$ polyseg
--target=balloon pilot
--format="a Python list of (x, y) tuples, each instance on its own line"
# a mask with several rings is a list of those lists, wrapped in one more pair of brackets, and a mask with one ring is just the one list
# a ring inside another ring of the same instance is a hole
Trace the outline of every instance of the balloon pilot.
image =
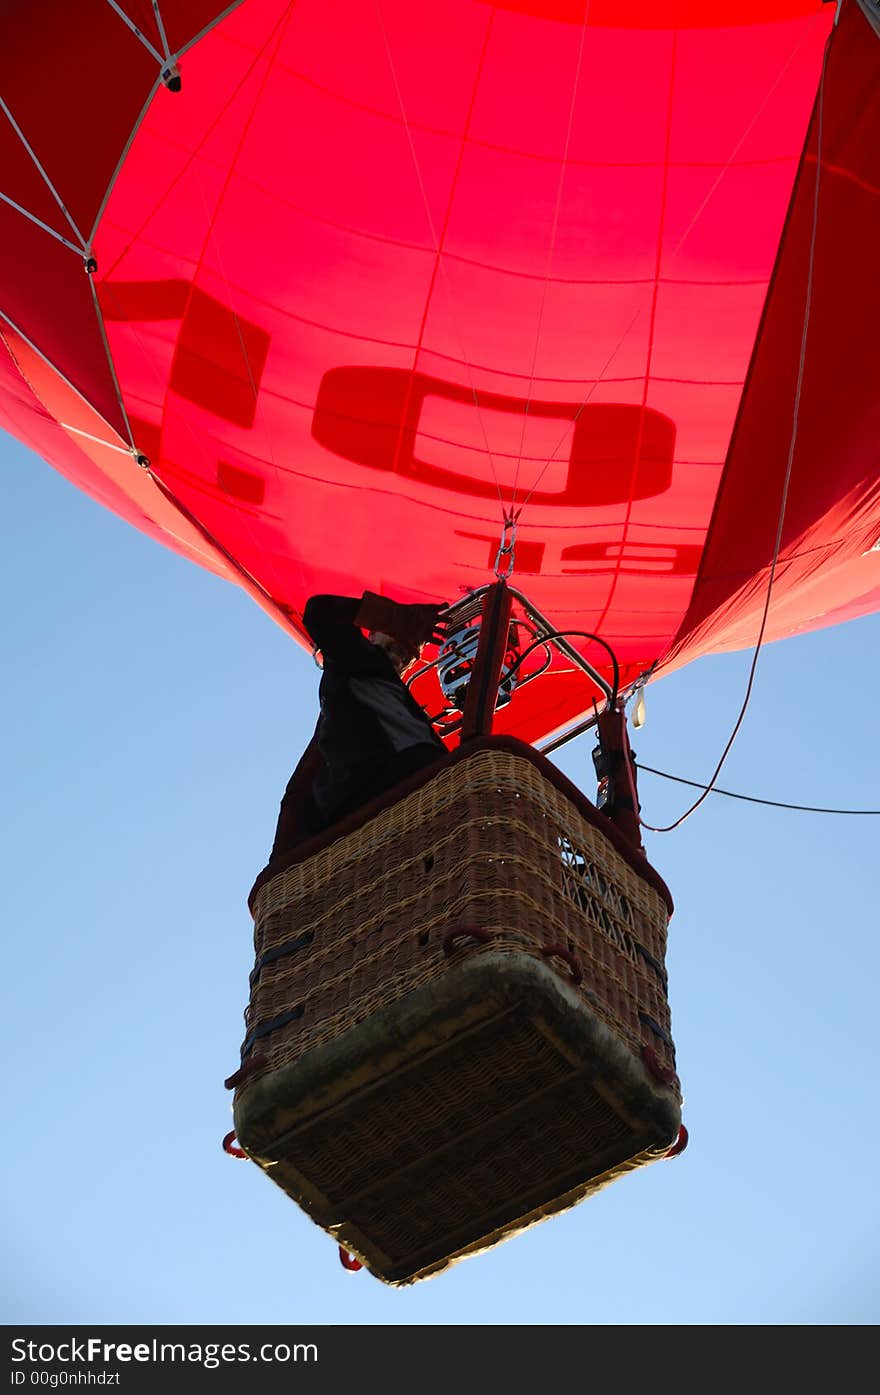
[(367, 590), (358, 598), (330, 595), (312, 595), (303, 611), (303, 624), (321, 656), (320, 713), (313, 737), (292, 774), (282, 801), (269, 865), (281, 863), (302, 841), (317, 835), (411, 775), (443, 758), (447, 752), (431, 721), (402, 680), (402, 674), (418, 658), (424, 643), (444, 641), (445, 630), (440, 617), (446, 606), (430, 604), (402, 604)]
[[(557, 631), (503, 579), (453, 606), (438, 604), (402, 604), (366, 589), (360, 598), (332, 595), (312, 595), (303, 611), (303, 625), (321, 656), (320, 713), (314, 734), (289, 780), (283, 797), (267, 871), (286, 865), (293, 851), (416, 773), (442, 761), (448, 751), (441, 737), (458, 730), (462, 742), (491, 733), (493, 712), (508, 703), (515, 688), (546, 671), (551, 646), (559, 646), (603, 689), (606, 704), (585, 725), (595, 726), (598, 740), (593, 755), (598, 787), (596, 805), (642, 855), (634, 760), (628, 744), (624, 711), (618, 693), (617, 662), (609, 648), (615, 676), (609, 686), (567, 641), (568, 632)], [(429, 641), (441, 647), (433, 664), (448, 707), (433, 719), (412, 694), (403, 676)], [(510, 620), (513, 598), (525, 604), (534, 637), (521, 654), (517, 647), (517, 620)], [(547, 650), (548, 658), (538, 669), (524, 675), (522, 664), (537, 649)]]

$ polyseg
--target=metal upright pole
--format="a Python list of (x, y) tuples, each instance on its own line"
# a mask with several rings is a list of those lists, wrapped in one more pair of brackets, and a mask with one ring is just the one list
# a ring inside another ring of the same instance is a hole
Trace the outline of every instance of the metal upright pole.
[(600, 808), (618, 828), (637, 851), (644, 852), (641, 836), (635, 766), (629, 744), (625, 713), (622, 707), (607, 707), (598, 717), (596, 723), (601, 752), (597, 765), (597, 773), (600, 777)]
[(508, 647), (512, 597), (505, 582), (500, 580), (487, 589), (482, 601), (482, 617), (477, 651), (466, 695), (461, 728), (461, 742), (473, 740), (491, 733), (494, 713), (498, 695), (504, 659)]

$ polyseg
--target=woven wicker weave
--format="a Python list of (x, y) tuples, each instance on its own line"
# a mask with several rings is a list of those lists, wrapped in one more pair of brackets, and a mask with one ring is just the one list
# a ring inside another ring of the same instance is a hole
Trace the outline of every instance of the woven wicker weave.
[(596, 812), (550, 777), (549, 763), (508, 741), (502, 750), (488, 743), (443, 767), (405, 798), (260, 886), (254, 899), (256, 961), (246, 1018), (245, 1067), (234, 1108), (237, 1139), (269, 1176), (384, 1280), (397, 1283), (423, 1277), (564, 1207), (667, 1150), (678, 1132), (680, 1110), (664, 970), (668, 904), (651, 880), (611, 842)]

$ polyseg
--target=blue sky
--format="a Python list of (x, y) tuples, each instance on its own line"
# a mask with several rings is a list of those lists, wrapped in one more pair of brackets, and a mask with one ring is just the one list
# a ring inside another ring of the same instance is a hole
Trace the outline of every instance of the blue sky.
[[(6, 968), (3, 978), (7, 1109), (2, 1198), (7, 1259), (3, 1307), (5, 1323), (708, 1324), (874, 1324), (880, 1316), (876, 993), (878, 820), (785, 813), (712, 796), (677, 833), (647, 836), (648, 853), (676, 898), (668, 958), (671, 1006), (691, 1144), (681, 1159), (640, 1170), (574, 1210), (430, 1281), (399, 1292), (339, 1267), (334, 1244), (252, 1165), (225, 1157), (219, 1142), (232, 1123), (223, 1078), (236, 1066), (253, 945), (245, 895), (268, 853), (282, 788), (314, 724), (318, 673), (311, 661), (244, 594), (160, 548), (86, 498), (20, 445), (0, 436), (7, 518), (2, 554), (4, 633), (2, 843)], [(880, 616), (765, 649), (746, 723), (718, 783), (733, 790), (807, 804), (880, 808), (876, 733)], [(697, 780), (708, 778), (740, 706), (749, 655), (709, 658), (648, 688), (648, 724), (632, 741), (644, 763)], [(643, 774), (642, 811), (649, 823), (670, 822), (694, 792)], [(593, 795), (589, 736), (556, 753), (557, 764)]]

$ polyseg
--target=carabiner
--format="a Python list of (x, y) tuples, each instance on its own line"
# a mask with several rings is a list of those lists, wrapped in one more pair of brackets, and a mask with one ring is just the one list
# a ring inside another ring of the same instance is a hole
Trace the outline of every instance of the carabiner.
[[(515, 563), (515, 549), (517, 525), (516, 516), (511, 514), (504, 516), (502, 535), (495, 561), (494, 574), (498, 580), (507, 580), (512, 575)], [(508, 559), (506, 570), (501, 571), (502, 559), (505, 555)]]

